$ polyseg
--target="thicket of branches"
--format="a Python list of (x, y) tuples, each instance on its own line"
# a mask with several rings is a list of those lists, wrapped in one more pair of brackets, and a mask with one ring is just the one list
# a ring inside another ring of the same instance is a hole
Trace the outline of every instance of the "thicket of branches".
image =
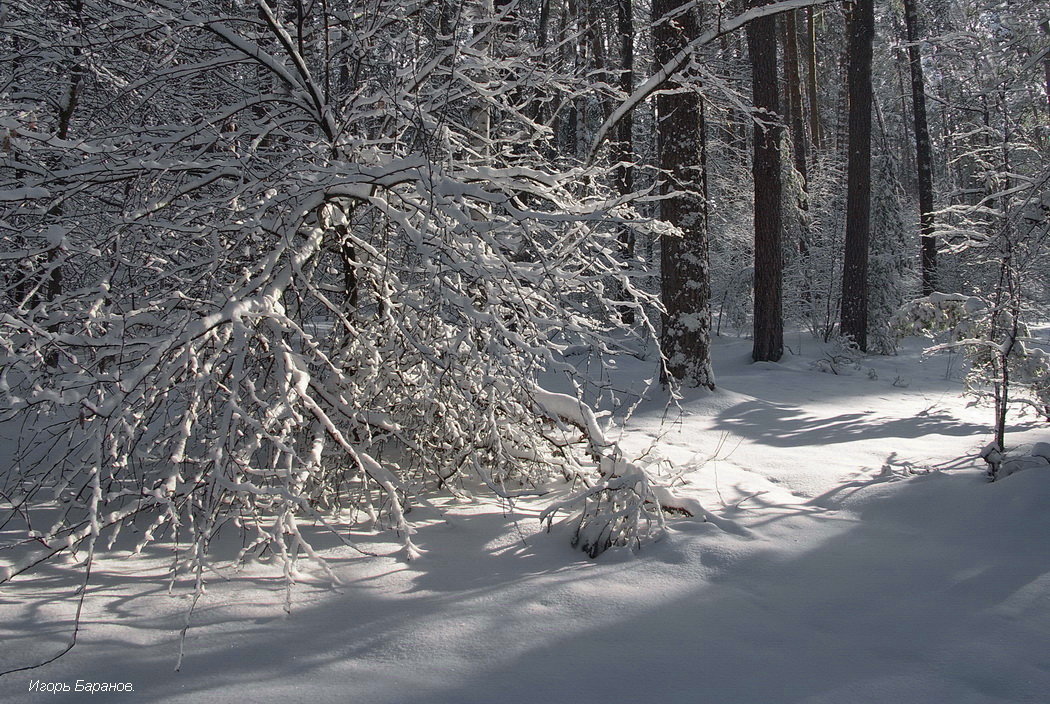
[(405, 512), (431, 488), (481, 484), (500, 497), (513, 497), (556, 475), (585, 487), (567, 509), (584, 508), (575, 538), (591, 553), (642, 539), (661, 519), (644, 475), (623, 460), (580, 398), (541, 389), (539, 372), (562, 371), (582, 394), (586, 382), (558, 352), (583, 345), (603, 356), (617, 343), (607, 333), (610, 307), (636, 306), (645, 331), (645, 310), (620, 272), (618, 206), (596, 170), (553, 166), (551, 116), (590, 82), (526, 36), (507, 6), (472, 15), (455, 3), (151, 2), (88, 0), (46, 4), (25, 0), (4, 5), (3, 148), (0, 176), (4, 312), (0, 316), (0, 404), (5, 431), (19, 438), (2, 483), (3, 524), (43, 547), (15, 564), (4, 580), (63, 550), (91, 558), (99, 540), (135, 524), (143, 543), (161, 537), (187, 546), (185, 569), (200, 576), (209, 543), (223, 526), (243, 532), (243, 556), (276, 555), (291, 576), (297, 556), (314, 554), (299, 521), (343, 523), (366, 519), (399, 531), (407, 557), (416, 553)]

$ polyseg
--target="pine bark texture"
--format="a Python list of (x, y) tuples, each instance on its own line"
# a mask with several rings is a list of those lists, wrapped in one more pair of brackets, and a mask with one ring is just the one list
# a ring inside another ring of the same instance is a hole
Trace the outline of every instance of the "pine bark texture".
[[(784, 62), (788, 112), (790, 119), (792, 146), (792, 152), (794, 167), (800, 178), (801, 191), (798, 195), (798, 208), (804, 213), (809, 210), (808, 197), (808, 154), (799, 58), (799, 49), (795, 11), (785, 13), (784, 35), (785, 53)], [(805, 256), (807, 252), (807, 234), (803, 223), (803, 231), (799, 232), (798, 251)]]
[[(706, 196), (702, 174), (702, 109), (700, 96), (694, 91), (685, 90), (673, 77), (657, 100), (658, 125), (657, 134), (659, 160), (663, 173), (659, 192), (667, 197), (661, 201), (661, 218), (680, 229), (682, 237), (664, 237), (661, 246), (661, 298), (665, 309), (661, 342), (665, 363), (665, 375), (689, 387), (714, 388), (714, 376), (710, 361), (710, 333), (711, 327)], [(667, 22), (660, 19), (685, 4), (687, 0), (655, 0), (652, 7), (656, 61), (661, 64), (665, 63), (690, 40), (698, 35), (696, 17), (692, 11), (685, 11)]]
[[(1046, 54), (1043, 61), (1045, 81), (1045, 88), (1047, 100), (1047, 105), (1048, 115), (1050, 115), (1050, 54)], [(1040, 24), (1040, 28), (1044, 36), (1050, 41), (1050, 20), (1045, 20)]]
[(916, 153), (918, 190), (920, 217), (921, 267), (922, 295), (928, 295), (936, 290), (936, 262), (937, 248), (934, 234), (932, 153), (927, 118), (925, 88), (920, 48), (918, 44), (918, 20), (915, 0), (904, 0), (905, 18), (908, 46)]
[(815, 20), (814, 16), (815, 8), (811, 7), (806, 9), (807, 25), (807, 90), (809, 102), (809, 119), (812, 144), (814, 150), (819, 151), (822, 147), (823, 133), (821, 125), (817, 88), (818, 77)]
[(794, 10), (784, 14), (785, 26), (784, 36), (785, 42), (785, 54), (784, 61), (788, 111), (790, 119), (794, 165), (796, 170), (802, 177), (804, 188), (807, 176), (807, 142), (803, 108), (803, 103), (797, 34), (797, 26)]
[[(620, 46), (620, 90), (627, 97), (634, 91), (634, 33), (633, 0), (617, 0), (617, 33)], [(618, 192), (624, 197), (634, 190), (634, 176), (633, 113), (629, 112), (618, 124), (618, 133), (614, 150), (615, 159), (620, 164), (615, 171), (615, 179)], [(620, 235), (621, 253), (629, 275), (631, 265), (635, 252), (635, 241), (633, 231), (628, 227), (623, 227)], [(626, 307), (621, 312), (622, 323), (633, 324), (635, 320), (634, 308)]]
[[(776, 19), (772, 15), (747, 24), (748, 46), (752, 71), (753, 102), (756, 110), (752, 171), (754, 180), (754, 340), (752, 357), (756, 361), (779, 361), (783, 352), (783, 274), (784, 258), (782, 246), (783, 231), (781, 205), (782, 180), (779, 142), (781, 136), (777, 60)], [(766, 4), (759, 1), (752, 6)]]
[[(634, 90), (634, 35), (633, 0), (617, 0), (617, 32), (620, 45), (620, 74), (619, 87), (624, 96), (629, 96)], [(615, 152), (617, 160), (621, 165), (616, 169), (615, 176), (618, 190), (621, 195), (625, 195), (633, 191), (634, 170), (632, 165), (635, 159), (633, 143), (633, 112), (628, 112), (618, 124), (618, 133)]]
[(857, 0), (853, 7), (849, 23), (848, 58), (848, 151), (845, 249), (843, 263), (842, 302), (840, 333), (850, 338), (862, 351), (867, 349), (868, 260), (869, 256), (871, 188), (872, 62), (872, 49), (874, 33), (874, 0)]
[[(471, 147), (480, 163), (487, 163), (489, 155), (492, 116), (490, 107), (487, 102), (476, 99), (470, 108), (470, 122), (474, 135)], [(493, 46), (493, 39), (495, 32), (490, 30), (489, 24), (493, 21), (495, 14), (495, 8), (492, 0), (477, 0), (477, 14), (473, 31), (475, 37), (484, 37), (481, 41), (476, 42), (476, 48), (479, 54), (486, 57), (492, 54)], [(487, 82), (493, 78), (487, 74), (477, 77), (478, 82)]]

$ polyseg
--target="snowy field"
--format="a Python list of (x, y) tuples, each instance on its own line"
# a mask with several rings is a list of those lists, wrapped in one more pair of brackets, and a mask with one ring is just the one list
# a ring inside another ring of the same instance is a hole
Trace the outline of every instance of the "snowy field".
[[(869, 357), (850, 376), (819, 373), (810, 364), (823, 353), (810, 337), (788, 336), (791, 352), (781, 364), (749, 364), (750, 341), (723, 337), (716, 341), (717, 393), (693, 393), (673, 412), (657, 398), (644, 402), (622, 433), (622, 443), (687, 498), (701, 502), (716, 521), (672, 516), (666, 538), (639, 551), (612, 550), (593, 562), (569, 546), (570, 526), (556, 523), (550, 535), (536, 521), (542, 505), (444, 500), (445, 518), (430, 508), (412, 512), (423, 557), (408, 564), (390, 557), (367, 558), (335, 545), (325, 551), (344, 584), (336, 589), (305, 567), (287, 615), (281, 576), (265, 566), (218, 569), (192, 619), (181, 671), (174, 671), (191, 584), (179, 584), (170, 595), (166, 575), (171, 555), (161, 551), (135, 559), (113, 553), (96, 563), (77, 648), (51, 665), (0, 678), (1, 701), (310, 702), (396, 703), (639, 702), (977, 703), (1050, 701), (1050, 469), (1023, 471), (989, 485), (977, 454), (989, 440), (990, 409), (966, 407), (957, 357), (920, 360), (920, 341), (911, 340), (897, 357)], [(49, 565), (0, 589), (0, 670), (42, 660), (61, 648), (71, 630), (76, 582), (65, 565)], [(131, 694), (29, 693), (33, 680), (43, 683), (130, 682)], [(1050, 440), (1046, 425), (1034, 417), (1014, 416), (1007, 437), (1010, 445)], [(361, 534), (358, 543), (384, 555), (400, 547), (388, 533)], [(624, 384), (638, 369), (620, 369), (614, 381)]]

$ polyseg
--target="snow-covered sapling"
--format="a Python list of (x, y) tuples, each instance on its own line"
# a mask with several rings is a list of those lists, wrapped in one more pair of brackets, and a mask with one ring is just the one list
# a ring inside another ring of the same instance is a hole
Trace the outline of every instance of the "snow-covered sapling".
[(994, 479), (1004, 458), (1006, 417), (1010, 404), (1031, 406), (1050, 421), (1050, 356), (1031, 335), (1028, 326), (1018, 319), (1016, 312), (1000, 307), (981, 297), (937, 292), (906, 303), (891, 320), (891, 325), (898, 336), (921, 335), (932, 337), (939, 334), (948, 338), (926, 349), (927, 354), (957, 349), (964, 350), (970, 365), (966, 380), (967, 390), (980, 398), (991, 396), (994, 402), (993, 440), (982, 454)]

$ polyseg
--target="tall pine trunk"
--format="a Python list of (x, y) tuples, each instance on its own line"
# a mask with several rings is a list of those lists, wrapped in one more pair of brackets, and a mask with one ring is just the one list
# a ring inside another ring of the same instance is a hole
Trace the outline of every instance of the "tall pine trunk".
[[(617, 0), (617, 33), (620, 44), (620, 68), (619, 87), (624, 96), (629, 96), (634, 90), (634, 35), (633, 0)], [(634, 165), (635, 157), (633, 139), (633, 113), (629, 112), (618, 125), (618, 133), (614, 153), (616, 161), (620, 164), (616, 169), (615, 178), (618, 192), (625, 197), (634, 190)], [(625, 225), (620, 232), (621, 253), (628, 275), (635, 252), (635, 244), (633, 231)], [(633, 324), (635, 320), (634, 309), (626, 306), (621, 313), (621, 319), (626, 324)]]
[(810, 134), (814, 151), (820, 151), (822, 147), (823, 131), (821, 126), (817, 87), (818, 77), (816, 35), (814, 14), (815, 8), (809, 7), (806, 14), (807, 24), (807, 90), (809, 102), (809, 116)]
[[(714, 388), (714, 377), (710, 362), (710, 333), (711, 327), (706, 194), (704, 190), (704, 179), (699, 175), (703, 168), (703, 115), (700, 95), (691, 90), (679, 90), (682, 86), (673, 77), (657, 99), (658, 126), (657, 131), (658, 156), (662, 172), (660, 194), (666, 196), (661, 202), (661, 218), (681, 230), (681, 237), (664, 237), (661, 246), (661, 298), (665, 309), (661, 345), (665, 360), (665, 375), (689, 387)], [(694, 11), (685, 11), (669, 20), (659, 21), (690, 0), (655, 0), (652, 7), (655, 53), (658, 64), (664, 64), (699, 33)]]
[(925, 89), (920, 49), (918, 43), (918, 20), (915, 0), (904, 0), (904, 4), (912, 94), (920, 218), (921, 268), (922, 294), (927, 296), (936, 290), (936, 259), (937, 249), (934, 235), (932, 153), (927, 118)]
[[(485, 100), (476, 99), (470, 107), (470, 123), (473, 134), (471, 148), (480, 164), (488, 164), (491, 148), (491, 108)], [(489, 57), (492, 53), (495, 33), (489, 25), (494, 21), (496, 11), (492, 0), (477, 0), (477, 14), (472, 36), (480, 40), (474, 42), (474, 50), (482, 57)], [(475, 80), (482, 84), (490, 82), (493, 77), (486, 68), (482, 68)]]
[[(1047, 53), (1044, 57), (1043, 61), (1045, 81), (1045, 89), (1047, 100), (1048, 115), (1050, 115), (1050, 53)], [(1040, 25), (1043, 34), (1050, 42), (1050, 20), (1044, 20)]]
[(756, 111), (753, 160), (755, 253), (754, 258), (754, 338), (752, 358), (756, 361), (778, 361), (783, 354), (783, 269), (781, 193), (782, 189), (781, 162), (779, 145), (781, 132), (777, 64), (776, 19), (770, 15), (747, 24), (748, 45), (752, 72), (753, 100)]
[[(785, 51), (784, 62), (788, 112), (790, 120), (792, 143), (793, 165), (800, 177), (802, 191), (799, 195), (799, 209), (804, 212), (808, 211), (808, 167), (807, 138), (803, 110), (803, 101), (800, 71), (796, 21), (794, 11), (785, 12), (784, 37)], [(806, 254), (807, 250), (806, 232), (802, 231), (799, 238), (798, 249), (801, 254)]]
[(846, 227), (842, 290), (841, 334), (851, 338), (861, 350), (867, 350), (868, 294), (867, 279), (870, 235), (872, 90), (871, 76), (874, 29), (874, 0), (856, 0), (849, 19), (848, 70), (848, 154)]
[[(72, 120), (77, 109), (86, 72), (80, 45), (75, 45), (72, 51), (72, 58), (68, 70), (68, 84), (65, 96), (58, 109), (56, 137), (60, 140), (67, 140), (70, 136)], [(47, 251), (47, 283), (44, 289), (45, 300), (50, 304), (63, 293), (63, 260), (61, 243), (57, 243)], [(77, 0), (70, 4), (77, 15), (83, 32), (82, 1)], [(49, 367), (57, 367), (59, 358), (57, 351), (51, 351), (45, 359)], [(57, 219), (62, 213), (64, 207), (61, 201), (50, 210), (49, 214)], [(56, 322), (46, 325), (48, 332), (56, 335), (60, 330), (60, 325)]]

